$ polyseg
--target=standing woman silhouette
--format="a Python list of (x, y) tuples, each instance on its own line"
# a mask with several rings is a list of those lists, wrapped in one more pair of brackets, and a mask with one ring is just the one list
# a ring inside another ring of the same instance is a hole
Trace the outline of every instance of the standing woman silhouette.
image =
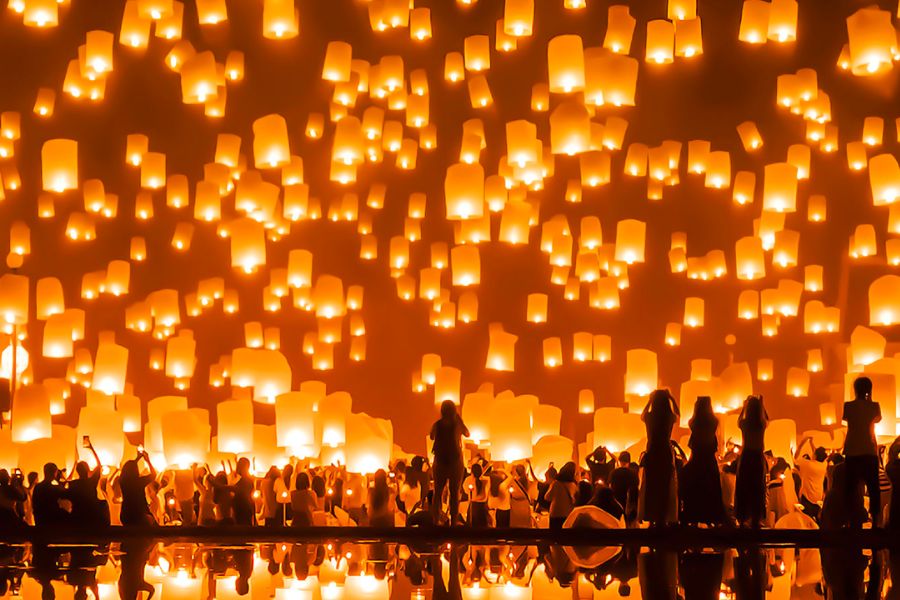
[(691, 451), (691, 457), (681, 470), (679, 492), (681, 502), (680, 522), (692, 524), (702, 523), (721, 525), (726, 521), (719, 467), (717, 458), (718, 442), (717, 433), (719, 422), (713, 411), (710, 396), (701, 396), (696, 399), (693, 416), (689, 422), (691, 433), (688, 444)]
[(458, 414), (454, 403), (446, 399), (441, 406), (441, 418), (433, 424), (429, 437), (433, 442), (434, 465), (433, 463), (434, 479), (432, 510), (435, 525), (440, 523), (443, 510), (442, 500), (444, 489), (449, 487), (449, 524), (454, 526), (458, 513), (460, 489), (465, 471), (462, 450), (462, 436), (469, 437), (469, 431)]
[(738, 461), (735, 489), (735, 515), (739, 525), (744, 526), (748, 521), (751, 527), (758, 528), (766, 515), (766, 488), (767, 466), (764, 454), (765, 446), (764, 438), (769, 419), (763, 404), (762, 396), (750, 395), (746, 400), (737, 423), (743, 435), (743, 445)]
[(638, 508), (638, 520), (649, 522), (651, 526), (677, 523), (677, 484), (673, 450), (671, 443), (672, 430), (680, 415), (674, 399), (668, 390), (657, 390), (652, 393), (642, 415), (647, 433), (647, 449), (641, 462), (641, 478)]

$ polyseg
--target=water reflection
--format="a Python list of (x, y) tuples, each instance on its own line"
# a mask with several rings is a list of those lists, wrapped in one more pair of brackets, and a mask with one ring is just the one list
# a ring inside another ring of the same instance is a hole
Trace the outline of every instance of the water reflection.
[(235, 545), (164, 543), (137, 540), (100, 546), (0, 545), (0, 597), (34, 599), (204, 600), (238, 598), (289, 600), (563, 600), (630, 598), (703, 600), (819, 598), (900, 598), (900, 590), (892, 582), (892, 573), (900, 574), (900, 554), (849, 548), (747, 548), (718, 551), (707, 549), (668, 550), (630, 547), (492, 546), (459, 545), (432, 547), (426, 545), (330, 543), (274, 543)]

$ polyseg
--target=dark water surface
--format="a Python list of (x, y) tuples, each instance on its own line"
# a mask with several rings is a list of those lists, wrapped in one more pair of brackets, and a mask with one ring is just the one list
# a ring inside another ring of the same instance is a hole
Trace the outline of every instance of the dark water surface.
[(746, 547), (738, 549), (655, 549), (635, 546), (579, 547), (552, 545), (502, 545), (366, 543), (304, 543), (212, 544), (128, 540), (104, 545), (0, 545), (0, 597), (34, 599), (141, 599), (186, 600), (243, 598), (290, 600), (425, 600), (432, 599), (477, 600), (652, 598), (725, 600), (731, 598), (900, 598), (892, 579), (900, 576), (900, 552), (857, 548)]

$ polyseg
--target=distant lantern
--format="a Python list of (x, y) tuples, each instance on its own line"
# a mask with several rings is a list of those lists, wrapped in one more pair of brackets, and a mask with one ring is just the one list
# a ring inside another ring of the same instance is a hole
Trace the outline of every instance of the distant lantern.
[(253, 124), (253, 149), (256, 168), (275, 168), (280, 167), (288, 163), (291, 156), (286, 121), (281, 115), (271, 114), (255, 120)]
[(796, 208), (796, 201), (798, 181), (797, 167), (788, 163), (773, 163), (765, 166), (764, 173), (763, 208), (768, 211), (779, 212), (794, 212)]
[(873, 75), (891, 70), (893, 62), (896, 58), (898, 43), (897, 35), (892, 22), (892, 14), (888, 11), (873, 6), (859, 9), (846, 19), (847, 25), (851, 72), (856, 75)]
[(628, 264), (639, 263), (644, 262), (646, 228), (646, 224), (641, 221), (630, 219), (618, 221), (616, 232), (615, 251), (615, 258)]
[(299, 33), (299, 16), (294, 0), (263, 0), (263, 37), (276, 40), (296, 37)]
[(230, 400), (218, 403), (216, 407), (217, 419), (217, 450), (222, 453), (239, 454), (252, 452), (254, 448), (253, 439), (253, 406), (250, 400)]
[[(513, 372), (515, 368), (515, 345), (519, 337), (503, 330), (499, 324), (489, 326), (489, 337), (487, 357), (485, 363), (485, 368), (498, 371)], [(423, 380), (425, 375), (423, 367)]]
[(485, 35), (473, 35), (464, 38), (464, 61), (466, 70), (478, 72), (486, 70), (490, 68), (490, 43), (489, 36)]
[(767, 35), (768, 39), (781, 43), (792, 42), (796, 40), (796, 35), (798, 15), (798, 4), (797, 0), (772, 0), (769, 11), (769, 19), (767, 31)]
[(78, 188), (78, 145), (75, 140), (63, 139), (53, 139), (44, 142), (41, 152), (41, 158), (43, 187), (44, 191), (51, 191), (59, 193)]
[(647, 21), (647, 28), (645, 61), (660, 64), (670, 63), (673, 61), (675, 37), (675, 27), (672, 22), (660, 19)]
[(869, 324), (873, 326), (891, 326), (900, 322), (900, 277), (893, 275), (884, 275), (870, 283), (868, 292), (869, 312)]
[(607, 29), (603, 43), (603, 47), (617, 54), (629, 54), (630, 52), (634, 29), (636, 24), (636, 19), (631, 16), (628, 4), (613, 4), (608, 7)]
[(739, 32), (739, 40), (743, 42), (754, 44), (761, 44), (765, 42), (768, 35), (771, 7), (770, 3), (763, 0), (744, 0), (742, 7), (742, 13)]
[(692, 58), (703, 54), (703, 46), (701, 20), (698, 16), (690, 19), (681, 19), (675, 21), (675, 55), (679, 57)]
[(583, 90), (585, 83), (585, 73), (584, 52), (581, 36), (572, 34), (554, 36), (547, 44), (549, 76), (549, 88), (551, 93), (568, 93)]
[(479, 218), (484, 215), (484, 195), (485, 179), (483, 167), (479, 163), (472, 164), (458, 163), (447, 168), (444, 187), (447, 219), (452, 220), (459, 220)]
[(626, 357), (625, 388), (625, 393), (638, 396), (647, 396), (658, 386), (657, 373), (657, 356), (653, 351), (642, 349), (627, 350)]
[(516, 37), (524, 37), (531, 36), (532, 32), (534, 15), (534, 0), (505, 0), (505, 5), (503, 19), (503, 31), (508, 35)]
[(870, 185), (873, 197), (874, 206), (880, 206), (892, 204), (900, 197), (900, 166), (893, 155), (887, 153), (874, 156), (869, 160), (868, 166)]

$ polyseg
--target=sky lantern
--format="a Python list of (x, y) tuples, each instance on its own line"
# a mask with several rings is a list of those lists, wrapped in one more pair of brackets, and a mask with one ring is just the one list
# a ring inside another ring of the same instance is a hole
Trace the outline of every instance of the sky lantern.
[(252, 273), (261, 265), (265, 264), (266, 256), (265, 234), (263, 225), (247, 217), (242, 217), (230, 223), (231, 264), (233, 268), (240, 268), (246, 273)]
[(603, 43), (603, 47), (617, 54), (629, 54), (630, 52), (634, 29), (636, 24), (635, 18), (631, 16), (628, 4), (613, 4), (608, 7), (607, 29)]
[(627, 351), (626, 356), (625, 387), (625, 393), (638, 396), (648, 396), (657, 386), (657, 357), (655, 352), (645, 349), (632, 349)]
[(848, 35), (850, 60), (850, 67), (853, 74), (866, 76), (878, 74), (891, 70), (897, 53), (898, 45), (897, 35), (892, 23), (892, 16), (889, 11), (878, 9), (875, 5), (858, 9), (846, 19)]
[[(322, 436), (321, 423), (319, 419), (320, 413), (315, 411), (317, 395), (307, 392), (289, 392), (275, 397), (275, 427), (279, 446), (287, 448), (293, 456), (304, 457), (318, 454), (320, 440)], [(336, 429), (331, 429), (330, 434), (336, 434)]]
[(658, 64), (665, 64), (673, 62), (675, 37), (675, 27), (673, 23), (669, 21), (661, 19), (647, 21), (647, 38), (646, 45), (645, 62), (650, 62)]
[(431, 13), (430, 8), (424, 7), (415, 7), (409, 11), (409, 27), (411, 39), (419, 41), (429, 40), (432, 36)]
[(770, 10), (771, 4), (763, 0), (744, 0), (742, 8), (742, 14), (739, 33), (739, 40), (743, 42), (754, 44), (760, 44), (765, 43), (768, 33)]
[(763, 209), (767, 211), (780, 212), (794, 212), (796, 208), (798, 174), (796, 166), (789, 163), (773, 163), (765, 166), (764, 171)]
[(210, 425), (201, 421), (193, 410), (175, 410), (166, 413), (160, 418), (163, 449), (166, 463), (172, 468), (188, 468), (195, 463), (204, 463), (209, 452), (211, 431)]
[(92, 380), (91, 389), (110, 395), (122, 394), (125, 390), (128, 355), (128, 349), (114, 343), (101, 343), (98, 346)]
[(900, 166), (893, 155), (885, 153), (874, 156), (869, 160), (868, 167), (870, 185), (872, 192), (874, 206), (892, 205), (900, 195)]
[(216, 407), (217, 415), (217, 450), (222, 453), (237, 454), (253, 452), (253, 409), (252, 402), (248, 400), (230, 400), (218, 403)]
[(585, 72), (584, 51), (581, 37), (574, 34), (554, 36), (547, 45), (548, 57), (549, 89), (551, 93), (569, 93), (582, 90), (585, 85)]
[(16, 390), (12, 404), (12, 422), (11, 426), (13, 442), (20, 443), (29, 442), (38, 439), (51, 437), (51, 419), (49, 395), (43, 385), (37, 384), (21, 386)]
[(767, 34), (767, 39), (782, 43), (792, 42), (796, 40), (797, 30), (798, 8), (798, 4), (797, 0), (772, 0), (769, 11), (769, 16)]
[(277, 168), (289, 163), (291, 155), (286, 120), (280, 114), (270, 114), (257, 119), (253, 123), (253, 153), (256, 168)]
[(556, 434), (542, 436), (536, 441), (533, 448), (532, 463), (535, 469), (535, 473), (539, 480), (543, 481), (551, 464), (555, 466), (563, 465), (572, 460), (574, 453), (574, 442), (569, 438)]
[(345, 82), (350, 81), (352, 54), (352, 48), (349, 43), (341, 41), (330, 41), (327, 46), (322, 73), (322, 78), (327, 81), (336, 82)]
[[(498, 371), (511, 372), (515, 370), (515, 346), (518, 339), (516, 335), (506, 332), (499, 323), (493, 323), (489, 328), (489, 338), (487, 356), (484, 368)], [(432, 367), (429, 374), (433, 382), (436, 369)], [(424, 356), (423, 359), (423, 379), (427, 380), (424, 365)]]
[[(121, 464), (124, 452), (125, 440), (123, 433), (123, 417), (114, 408), (88, 405), (80, 408), (77, 430), (78, 439), (88, 436), (100, 459), (101, 465), (117, 467)], [(97, 466), (91, 452), (79, 445), (79, 458), (86, 461), (92, 466)]]
[(534, 0), (505, 0), (503, 20), (503, 31), (508, 35), (516, 37), (527, 37), (532, 35), (534, 14)]
[(347, 470), (352, 473), (373, 473), (378, 470), (388, 468), (393, 446), (393, 428), (389, 420), (375, 418), (363, 413), (348, 415), (346, 424), (347, 438), (345, 449), (345, 455)]
[(464, 38), (464, 49), (465, 69), (469, 71), (479, 72), (490, 69), (490, 40), (488, 35), (472, 35)]
[(99, 30), (94, 30), (87, 32), (86, 37), (84, 59), (85, 65), (95, 74), (100, 75), (112, 71), (113, 67), (113, 53), (114, 35), (110, 32)]
[(883, 140), (884, 124), (883, 118), (879, 117), (870, 116), (865, 118), (863, 124), (862, 141), (866, 146), (875, 147), (880, 146)]
[(204, 51), (192, 55), (185, 59), (180, 71), (182, 95), (182, 101), (186, 104), (202, 104), (217, 96), (218, 80), (218, 72), (214, 54), (210, 51)]
[(703, 54), (703, 47), (701, 21), (699, 17), (695, 17), (688, 19), (679, 19), (674, 22), (675, 28), (675, 55), (678, 57), (691, 58)]
[(618, 222), (616, 230), (615, 253), (615, 259), (623, 261), (627, 264), (640, 263), (644, 262), (646, 227), (644, 222), (632, 219), (627, 219)]
[(883, 275), (872, 282), (869, 286), (868, 296), (869, 308), (869, 326), (889, 326), (900, 322), (900, 277), (893, 275)]
[(631, 448), (644, 439), (646, 434), (644, 426), (639, 414), (628, 413), (617, 407), (603, 407), (594, 412), (593, 425), (594, 440), (601, 441), (611, 451), (616, 454)]
[(434, 386), (435, 400), (435, 404), (440, 404), (446, 400), (451, 400), (456, 404), (460, 404), (461, 371), (457, 368), (445, 365), (438, 368), (435, 372), (435, 381)]
[(587, 151), (590, 147), (590, 116), (584, 105), (579, 102), (571, 101), (565, 101), (554, 109), (550, 117), (551, 150), (553, 154), (565, 154), (571, 156)]
[(848, 350), (848, 356), (852, 365), (866, 366), (884, 357), (887, 340), (881, 334), (876, 331), (863, 326), (858, 326), (851, 332), (850, 341), (850, 346)]
[(685, 301), (684, 309), (683, 324), (687, 327), (693, 328), (702, 327), (704, 323), (705, 304), (703, 298), (697, 297), (687, 297)]
[(263, 0), (263, 37), (276, 40), (287, 39), (295, 37), (299, 34), (299, 15), (294, 0)]
[(790, 459), (793, 455), (797, 444), (797, 435), (796, 424), (794, 420), (785, 418), (786, 419), (774, 419), (769, 422), (765, 435), (766, 449), (772, 451), (774, 457)]
[(522, 402), (522, 397), (518, 397), (511, 394), (501, 394), (495, 397), (489, 409), (491, 445), (491, 455), (493, 459), (510, 462), (531, 457), (533, 448), (532, 441), (531, 423), (532, 415), (531, 407)]
[(479, 251), (477, 245), (462, 245), (453, 247), (450, 253), (450, 257), (452, 280), (453, 286), (460, 286), (464, 287), (479, 284), (481, 279), (481, 264)]
[(458, 163), (447, 168), (444, 189), (445, 193), (446, 215), (448, 220), (460, 220), (478, 218), (482, 217), (484, 213), (484, 168), (479, 164)]
[(77, 141), (68, 139), (54, 139), (44, 142), (41, 152), (43, 190), (60, 193), (77, 188), (79, 184), (78, 177), (78, 148)]
[(178, 336), (170, 337), (166, 343), (166, 347), (165, 370), (166, 376), (178, 379), (183, 378), (187, 378), (192, 377), (196, 362), (196, 342), (189, 330), (182, 329)]

